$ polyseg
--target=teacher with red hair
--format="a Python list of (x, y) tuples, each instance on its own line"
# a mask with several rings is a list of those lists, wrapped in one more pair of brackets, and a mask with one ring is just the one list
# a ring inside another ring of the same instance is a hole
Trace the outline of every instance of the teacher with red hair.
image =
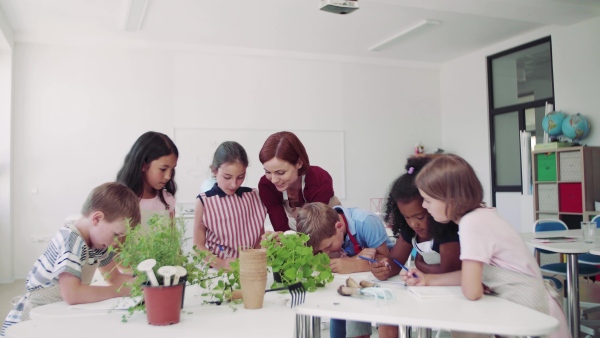
[(342, 204), (334, 194), (332, 178), (327, 171), (317, 166), (311, 166), (307, 153), (302, 143), (294, 133), (286, 131), (282, 131), (269, 136), (259, 152), (259, 159), (265, 169), (265, 174), (260, 180), (258, 186), (260, 197), (267, 210), (271, 222), (275, 231), (295, 230), (297, 212), (305, 203), (320, 202), (333, 206)]

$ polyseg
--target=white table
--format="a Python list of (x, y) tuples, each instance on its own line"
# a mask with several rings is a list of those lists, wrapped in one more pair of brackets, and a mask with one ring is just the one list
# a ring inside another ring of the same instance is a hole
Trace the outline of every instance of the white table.
[[(121, 323), (121, 317), (126, 311), (89, 310), (77, 309), (63, 302), (59, 302), (35, 308), (31, 311), (31, 320), (15, 324), (7, 329), (5, 337), (18, 338), (41, 337), (50, 338), (79, 338), (83, 336), (87, 338), (128, 337), (160, 338), (185, 337), (195, 338), (202, 337), (292, 337), (294, 333), (295, 310), (289, 307), (290, 295), (273, 292), (266, 293), (263, 308), (254, 310), (244, 309), (242, 304), (235, 305), (235, 311), (228, 305), (202, 305), (197, 286), (188, 286), (186, 290), (185, 305), (181, 315), (180, 323), (168, 326), (152, 326), (148, 324), (146, 314), (137, 311), (126, 323)], [(308, 297), (314, 297), (311, 292)]]
[(600, 255), (600, 248), (597, 247), (592, 249), (588, 252), (595, 255)]
[[(374, 299), (362, 296), (343, 297), (334, 292), (319, 294), (320, 297), (309, 297), (306, 302), (296, 308), (297, 316), (296, 322), (297, 330), (302, 337), (319, 337), (319, 332), (315, 329), (319, 327), (320, 317), (325, 317), (403, 326), (410, 326), (431, 329), (431, 328), (521, 336), (544, 336), (556, 331), (559, 326), (558, 320), (550, 316), (498, 297), (486, 296), (476, 301), (470, 301), (461, 296), (456, 297), (420, 299), (409, 292), (405, 287), (382, 284), (381, 287), (389, 287), (394, 293), (396, 300), (385, 303), (380, 299), (378, 304)], [(345, 281), (345, 276), (338, 276), (328, 289), (334, 290)], [(357, 283), (366, 274), (352, 274)], [(430, 335), (432, 330), (419, 330), (419, 334)]]
[[(578, 254), (591, 252), (590, 250), (595, 248), (596, 244), (583, 242), (582, 234), (580, 229), (577, 230), (557, 231), (546, 231), (534, 233), (522, 233), (521, 236), (527, 245), (534, 248), (543, 249), (567, 255), (567, 275), (566, 279), (567, 289), (567, 293), (568, 321), (573, 338), (580, 338), (580, 320), (579, 316), (580, 310), (579, 284), (578, 265)], [(575, 242), (544, 243), (533, 241), (535, 237), (574, 237), (579, 239)], [(596, 242), (600, 244), (600, 234), (597, 233)]]
[[(558, 321), (552, 317), (500, 298), (487, 296), (477, 301), (469, 301), (461, 296), (452, 298), (437, 298), (421, 300), (408, 292), (405, 287), (397, 284), (381, 283), (382, 287), (390, 287), (397, 298), (394, 302), (376, 304), (374, 300), (362, 297), (345, 297), (338, 295), (336, 290), (345, 280), (348, 275), (338, 275), (332, 284), (306, 295), (306, 303), (293, 309), (289, 308), (290, 295), (271, 292), (266, 294), (263, 309), (245, 310), (241, 304), (236, 306), (237, 311), (233, 311), (228, 305), (202, 305), (197, 286), (186, 288), (185, 305), (179, 324), (160, 327), (148, 325), (146, 315), (138, 312), (131, 317), (127, 323), (121, 323), (120, 318), (126, 311), (86, 310), (76, 309), (63, 302), (59, 302), (35, 308), (31, 313), (32, 319), (9, 327), (6, 332), (6, 337), (19, 338), (43, 336), (47, 338), (80, 338), (84, 331), (87, 338), (126, 337), (162, 338), (167, 337), (262, 337), (320, 337), (320, 317), (325, 317), (432, 328), (530, 336), (542, 336), (558, 330)], [(373, 278), (370, 273), (352, 274), (356, 281)]]

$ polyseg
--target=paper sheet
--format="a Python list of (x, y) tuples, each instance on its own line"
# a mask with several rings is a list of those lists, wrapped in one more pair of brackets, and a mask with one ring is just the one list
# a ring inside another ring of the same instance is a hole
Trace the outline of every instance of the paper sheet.
[(406, 286), (406, 282), (402, 281), (399, 275), (394, 275), (396, 276), (391, 277), (386, 280), (382, 281), (373, 276), (371, 276), (373, 277), (369, 280), (380, 285), (387, 284), (391, 284), (403, 286)]
[(408, 290), (420, 298), (427, 298), (450, 297), (463, 297), (462, 291), (460, 286), (409, 286)]
[(130, 307), (135, 305), (141, 301), (143, 297), (130, 298), (132, 297), (119, 297), (117, 298), (113, 298), (102, 301), (92, 303), (78, 304), (69, 306), (69, 309), (99, 310), (126, 310)]

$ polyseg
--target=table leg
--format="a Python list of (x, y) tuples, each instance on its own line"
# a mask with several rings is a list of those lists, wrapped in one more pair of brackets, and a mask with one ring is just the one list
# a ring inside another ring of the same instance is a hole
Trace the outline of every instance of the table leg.
[(578, 271), (578, 254), (566, 254), (567, 258), (567, 293), (568, 318), (567, 318), (573, 338), (580, 338), (580, 320), (579, 315), (580, 311), (580, 307)]
[(321, 338), (321, 317), (312, 317), (314, 316), (296, 314), (295, 331), (295, 338)]

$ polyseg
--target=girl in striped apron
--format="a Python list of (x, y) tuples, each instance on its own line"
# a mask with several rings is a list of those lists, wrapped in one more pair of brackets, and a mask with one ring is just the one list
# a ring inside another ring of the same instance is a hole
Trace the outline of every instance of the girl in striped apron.
[(229, 268), (229, 263), (235, 260), (238, 256), (239, 247), (247, 247), (256, 248), (260, 247), (260, 240), (264, 230), (264, 223), (266, 216), (266, 209), (262, 203), (256, 189), (241, 186), (245, 178), (248, 159), (245, 149), (238, 142), (227, 141), (220, 144), (215, 153), (210, 168), (217, 181), (209, 191), (199, 194), (196, 200), (194, 220), (194, 244), (198, 250), (208, 251), (213, 254), (211, 265), (216, 268)]

